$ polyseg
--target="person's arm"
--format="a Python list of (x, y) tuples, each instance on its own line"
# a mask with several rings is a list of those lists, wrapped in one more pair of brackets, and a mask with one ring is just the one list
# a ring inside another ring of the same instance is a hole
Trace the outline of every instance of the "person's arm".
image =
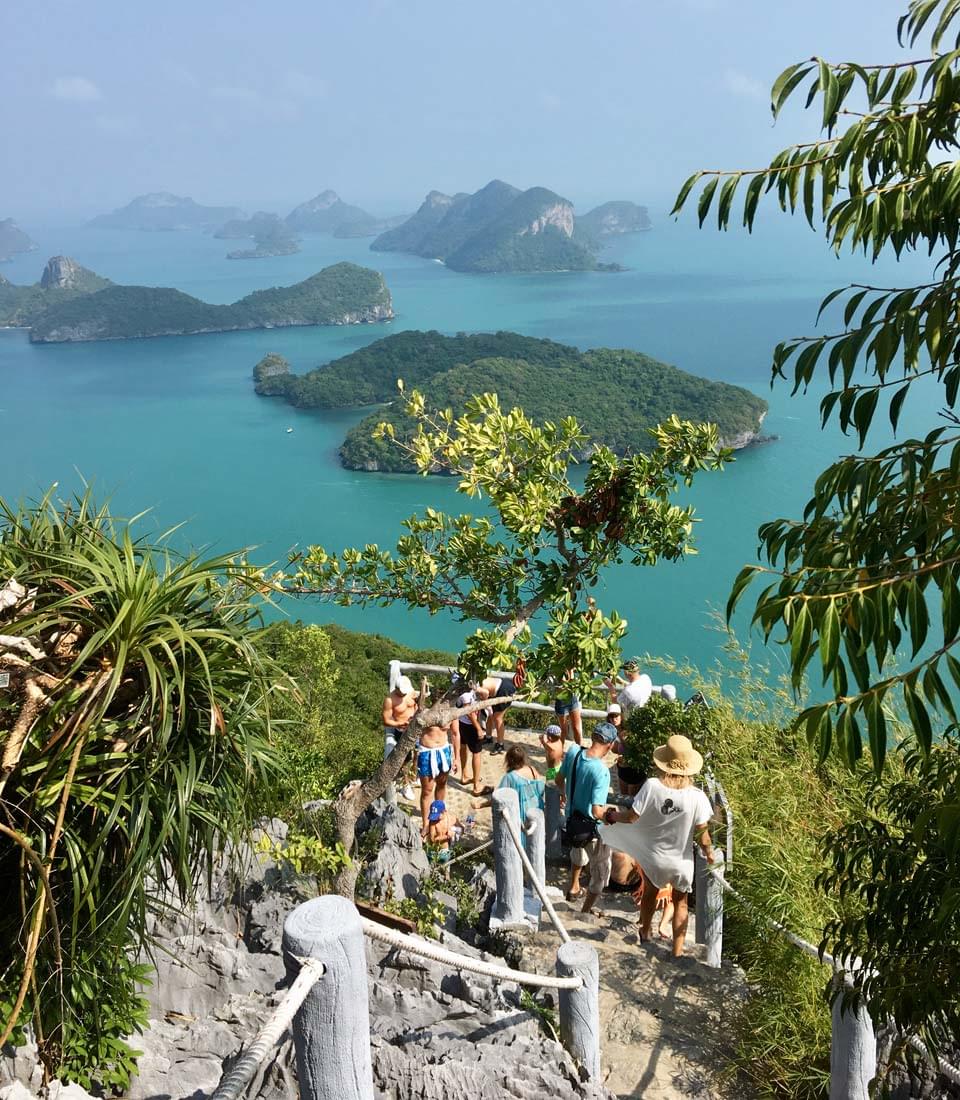
[(599, 821), (604, 821), (608, 808), (607, 801), (610, 786), (609, 771), (604, 767), (604, 775), (595, 781), (591, 803), (591, 809), (594, 818)]
[(709, 830), (709, 822), (705, 822), (695, 827), (695, 836), (703, 852), (704, 856), (709, 864), (713, 864), (714, 860), (714, 853), (711, 836)]
[(607, 824), (622, 823), (632, 823), (638, 820), (639, 816), (633, 809), (620, 809), (611, 806), (607, 808), (604, 819)]

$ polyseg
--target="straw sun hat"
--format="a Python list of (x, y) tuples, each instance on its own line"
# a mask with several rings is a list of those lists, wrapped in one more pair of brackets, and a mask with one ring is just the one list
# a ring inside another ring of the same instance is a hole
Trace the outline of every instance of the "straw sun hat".
[(673, 735), (667, 740), (666, 744), (659, 747), (654, 751), (653, 756), (654, 761), (660, 770), (670, 775), (687, 776), (697, 775), (701, 770), (703, 765), (703, 756), (693, 748), (691, 741), (683, 735)]

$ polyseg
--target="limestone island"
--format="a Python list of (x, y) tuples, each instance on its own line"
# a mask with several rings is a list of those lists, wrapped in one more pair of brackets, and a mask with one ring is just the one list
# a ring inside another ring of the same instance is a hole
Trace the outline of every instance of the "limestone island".
[(0, 278), (0, 325), (29, 327), (31, 342), (45, 343), (195, 334), (294, 326), (364, 324), (393, 319), (392, 297), (380, 272), (342, 261), (294, 285), (257, 291), (229, 305), (210, 304), (172, 288), (115, 285), (65, 257), (55, 257), (48, 263), (40, 283), (29, 286), (16, 286)]
[(0, 262), (10, 261), (16, 254), (38, 250), (38, 246), (15, 222), (12, 218), (0, 219)]
[(302, 233), (326, 233), (338, 238), (374, 237), (406, 221), (408, 217), (380, 218), (354, 205), (344, 202), (335, 191), (326, 189), (313, 198), (295, 207), (285, 218), (285, 224), (290, 231)]
[(417, 212), (404, 223), (378, 236), (371, 244), (372, 250), (405, 252), (440, 261), (455, 271), (482, 273), (619, 270), (619, 265), (599, 262), (597, 254), (612, 235), (650, 229), (647, 208), (628, 202), (609, 202), (578, 218), (570, 201), (543, 187), (534, 187), (523, 191), (496, 179), (474, 194), (447, 195), (437, 191), (430, 192)]
[(232, 260), (253, 259), (294, 254), (300, 252), (299, 243), (285, 224), (275, 213), (258, 212), (248, 219), (233, 219), (227, 222), (216, 231), (214, 237), (221, 239), (252, 239), (255, 243), (255, 248), (231, 251), (226, 254), (226, 258)]
[(108, 214), (100, 215), (88, 223), (91, 227), (145, 231), (178, 231), (196, 229), (211, 230), (229, 220), (243, 217), (243, 212), (235, 207), (204, 206), (195, 202), (192, 198), (180, 196), (165, 192), (157, 192), (136, 197), (127, 205)]
[(332, 408), (383, 405), (348, 431), (339, 453), (344, 467), (365, 471), (411, 472), (415, 469), (404, 452), (391, 441), (373, 439), (374, 427), (383, 420), (393, 424), (397, 439), (411, 440), (415, 425), (397, 399), (396, 379), (424, 393), (428, 407), (461, 411), (470, 395), (496, 391), (504, 408), (521, 407), (537, 422), (574, 415), (590, 438), (581, 457), (586, 461), (595, 445), (606, 445), (619, 454), (648, 451), (653, 444), (647, 430), (674, 414), (685, 420), (717, 423), (723, 445), (737, 450), (764, 440), (760, 430), (768, 409), (767, 401), (744, 388), (699, 377), (631, 350), (598, 348), (586, 352), (548, 340), (504, 332), (449, 336), (434, 332), (408, 331), (389, 336), (301, 376), (293, 373), (284, 357), (270, 353), (254, 367), (253, 378), (257, 394), (282, 397), (297, 408)]

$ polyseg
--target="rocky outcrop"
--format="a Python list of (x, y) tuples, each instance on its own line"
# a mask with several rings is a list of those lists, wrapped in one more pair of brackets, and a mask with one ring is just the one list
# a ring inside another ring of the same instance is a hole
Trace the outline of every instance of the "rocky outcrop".
[(90, 277), (97, 278), (94, 273), (83, 267), (71, 258), (60, 255), (49, 258), (39, 281), (41, 288), (47, 290), (54, 288), (68, 290), (84, 290)]
[(542, 233), (547, 226), (552, 226), (568, 237), (573, 236), (574, 226), (574, 212), (572, 204), (565, 202), (557, 202), (547, 208), (528, 226), (521, 229), (518, 235), (535, 234)]
[[(193, 910), (160, 925), (156, 981), (146, 992), (150, 1003), (150, 1024), (134, 1044), (144, 1053), (126, 1100), (154, 1100), (208, 1096), (283, 996), (287, 981), (280, 946), (283, 919), (307, 893), (308, 885), (271, 860), (248, 851), (242, 857), (246, 870), (238, 880), (223, 865)], [(476, 975), (461, 973), (367, 940), (372, 1060), (377, 1100), (530, 1100), (545, 1096), (561, 1100), (614, 1100), (604, 1087), (581, 1082), (577, 1067), (559, 1044), (542, 1034), (537, 1017), (520, 1006), (520, 988)], [(298, 1095), (292, 1040), (288, 1032), (260, 1069), (245, 1096), (262, 1100), (296, 1100)], [(0, 1062), (0, 1100), (14, 1081), (35, 1091), (40, 1082), (33, 1050), (27, 1046)], [(378, 806), (374, 818), (403, 846), (414, 836), (392, 819), (401, 812)], [(464, 956), (479, 957), (479, 950), (449, 933), (440, 933), (444, 946)], [(278, 842), (286, 834), (282, 822), (265, 823), (265, 833)], [(86, 1100), (82, 1090), (70, 1100)]]
[(599, 247), (605, 243), (605, 238), (631, 233), (647, 231), (651, 226), (647, 208), (628, 201), (612, 201), (603, 204), (583, 215), (576, 218), (575, 232), (578, 237)]

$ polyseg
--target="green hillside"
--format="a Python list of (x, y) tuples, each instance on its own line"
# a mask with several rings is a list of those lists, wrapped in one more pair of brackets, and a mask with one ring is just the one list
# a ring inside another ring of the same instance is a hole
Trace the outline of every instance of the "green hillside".
[[(431, 378), (422, 388), (429, 407), (461, 410), (470, 396), (483, 392), (496, 392), (503, 408), (520, 407), (535, 421), (552, 421), (574, 415), (594, 443), (604, 444), (619, 454), (649, 450), (652, 444), (647, 430), (674, 414), (685, 420), (717, 423), (722, 439), (729, 445), (743, 445), (757, 437), (768, 403), (743, 388), (698, 377), (633, 351), (597, 348), (561, 364), (530, 363), (522, 359), (488, 358), (452, 368)], [(373, 439), (373, 430), (382, 421), (393, 423), (398, 440), (411, 438), (415, 425), (397, 401), (365, 418), (349, 432), (339, 453), (345, 467), (407, 473), (415, 469), (395, 442)]]
[(389, 319), (393, 314), (389, 292), (380, 273), (348, 263), (340, 262), (294, 285), (255, 292), (230, 305), (211, 305), (175, 289), (133, 286), (110, 286), (93, 294), (80, 295), (48, 307), (33, 320), (30, 338), (36, 342), (53, 342), (140, 337), (287, 326), (361, 323)]

